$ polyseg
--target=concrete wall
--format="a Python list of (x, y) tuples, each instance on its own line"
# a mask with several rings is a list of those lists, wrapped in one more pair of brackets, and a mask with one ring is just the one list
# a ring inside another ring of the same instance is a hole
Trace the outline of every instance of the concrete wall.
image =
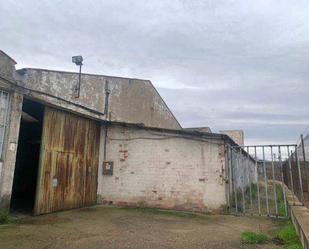
[[(21, 114), (23, 96), (15, 92), (10, 92), (10, 107), (8, 115), (8, 125), (6, 131), (3, 157), (3, 161), (0, 162), (0, 211), (8, 212), (9, 208), (12, 189), (16, 157), (17, 147), (19, 131)], [(0, 87), (2, 86), (0, 79)]]
[(14, 78), (15, 70), (15, 66), (16, 62), (10, 57), (7, 54), (0, 50), (0, 76), (4, 76), (5, 78), (13, 80), (12, 79)]
[(76, 112), (87, 114), (99, 119), (131, 123), (143, 123), (145, 126), (174, 129), (182, 128), (149, 80), (132, 79), (97, 75), (83, 74), (81, 80), (81, 89), (79, 98), (74, 97), (74, 89), (78, 81), (78, 74), (74, 73), (35, 69), (23, 69), (18, 71), (18, 78), (21, 85), (30, 89), (39, 91), (59, 97), (71, 102), (78, 104), (102, 113), (104, 112), (105, 102), (105, 85), (107, 80), (109, 83), (109, 87), (111, 91), (109, 105), (109, 111), (107, 117), (86, 112), (80, 108), (77, 108), (71, 105), (39, 94), (29, 93), (34, 97), (50, 103), (56, 104)]
[(227, 135), (236, 143), (241, 146), (244, 146), (244, 132), (241, 130), (223, 130), (225, 131), (220, 131), (221, 134), (223, 134)]
[(102, 166), (104, 150), (104, 127), (102, 127), (100, 161), (98, 181), (98, 190), (99, 202), (133, 206), (139, 205), (142, 206), (169, 209), (209, 212), (221, 210), (226, 204), (226, 199), (225, 182), (223, 178), (225, 166), (225, 157), (223, 141), (218, 139), (205, 142), (182, 138), (175, 138), (177, 135), (164, 132), (153, 132), (148, 130), (116, 126), (110, 126), (108, 130), (106, 161), (114, 161), (114, 172), (112, 176), (102, 176)]
[(0, 162), (0, 211), (8, 212), (9, 208), (12, 188), (15, 165), (17, 146), (19, 131), (21, 113), (22, 103), (23, 98), (22, 94), (16, 92), (14, 85), (10, 84), (9, 82), (14, 80), (15, 70), (15, 66), (16, 62), (6, 54), (0, 50), (0, 89), (9, 92), (9, 107), (7, 117), (7, 125), (4, 136), (3, 157)]

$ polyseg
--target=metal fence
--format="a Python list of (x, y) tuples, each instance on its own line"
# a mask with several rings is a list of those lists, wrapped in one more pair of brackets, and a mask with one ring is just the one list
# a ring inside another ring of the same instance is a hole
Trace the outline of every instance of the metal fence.
[[(285, 184), (297, 198), (294, 198), (294, 205), (305, 205), (309, 208), (309, 134), (305, 136), (301, 135), (298, 144), (266, 145), (244, 146), (227, 146), (228, 172), (227, 172), (229, 181), (228, 190), (229, 194), (228, 197), (230, 212), (239, 215), (256, 215), (274, 217), (287, 217), (288, 213), (286, 199)], [(295, 201), (298, 199), (300, 203)]]
[[(274, 217), (288, 217), (285, 188), (282, 183), (285, 183), (302, 201), (304, 194), (302, 174), (303, 173), (298, 153), (298, 146), (295, 144), (288, 145), (269, 145), (243, 146), (227, 146), (229, 168), (228, 172), (230, 181), (229, 188), (229, 201), (230, 211), (235, 214), (250, 215), (256, 215)], [(308, 183), (306, 186), (309, 188)]]
[(290, 152), (289, 160), (286, 161), (283, 166), (284, 178), (284, 182), (289, 188), (298, 198), (299, 201), (304, 205), (309, 206), (309, 164), (308, 160), (309, 146), (308, 148), (309, 142), (309, 133), (305, 138), (302, 134), (300, 137), (299, 142), (295, 150)]

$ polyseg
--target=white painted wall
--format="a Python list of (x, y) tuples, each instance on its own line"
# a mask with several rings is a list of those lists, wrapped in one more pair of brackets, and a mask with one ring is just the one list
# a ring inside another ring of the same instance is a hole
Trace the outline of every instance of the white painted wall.
[(104, 130), (102, 126), (100, 161), (98, 180), (98, 199), (103, 203), (107, 203), (111, 202), (114, 204), (134, 206), (138, 205), (152, 207), (181, 210), (192, 210), (206, 212), (219, 210), (222, 206), (226, 205), (226, 200), (225, 183), (222, 177), (223, 170), (225, 166), (225, 158), (223, 141), (211, 139), (209, 142), (204, 142), (181, 138), (175, 138), (176, 134), (171, 134), (141, 129), (113, 126), (108, 128), (107, 153), (106, 161), (114, 161), (114, 174), (111, 176), (102, 176), (102, 168), (104, 144)]

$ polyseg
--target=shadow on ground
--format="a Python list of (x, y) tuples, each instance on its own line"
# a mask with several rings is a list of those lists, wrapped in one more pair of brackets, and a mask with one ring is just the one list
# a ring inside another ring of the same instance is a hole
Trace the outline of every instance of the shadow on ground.
[(99, 206), (90, 208), (68, 211), (34, 217), (28, 217), (21, 219), (19, 223), (0, 226), (0, 248), (11, 249), (64, 249), (89, 249), (130, 248), (143, 249), (151, 248), (155, 249), (160, 248), (198, 248), (217, 249), (264, 248), (274, 249), (280, 247), (273, 244), (261, 245), (250, 245), (242, 244), (240, 237), (241, 232), (245, 231), (262, 232), (267, 235), (272, 236), (281, 224), (280, 221), (274, 221), (270, 219), (259, 217), (238, 217), (226, 215), (198, 215), (183, 213), (163, 211), (159, 211), (150, 209), (129, 209)]

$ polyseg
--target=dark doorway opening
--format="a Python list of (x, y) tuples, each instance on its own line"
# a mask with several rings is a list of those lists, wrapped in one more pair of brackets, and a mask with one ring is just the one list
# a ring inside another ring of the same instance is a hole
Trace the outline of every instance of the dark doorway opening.
[(26, 99), (24, 99), (22, 109), (22, 114), (18, 144), (15, 168), (11, 202), (11, 213), (32, 213), (35, 200), (37, 180), (39, 163), (43, 120), (44, 114), (44, 106), (36, 102)]

